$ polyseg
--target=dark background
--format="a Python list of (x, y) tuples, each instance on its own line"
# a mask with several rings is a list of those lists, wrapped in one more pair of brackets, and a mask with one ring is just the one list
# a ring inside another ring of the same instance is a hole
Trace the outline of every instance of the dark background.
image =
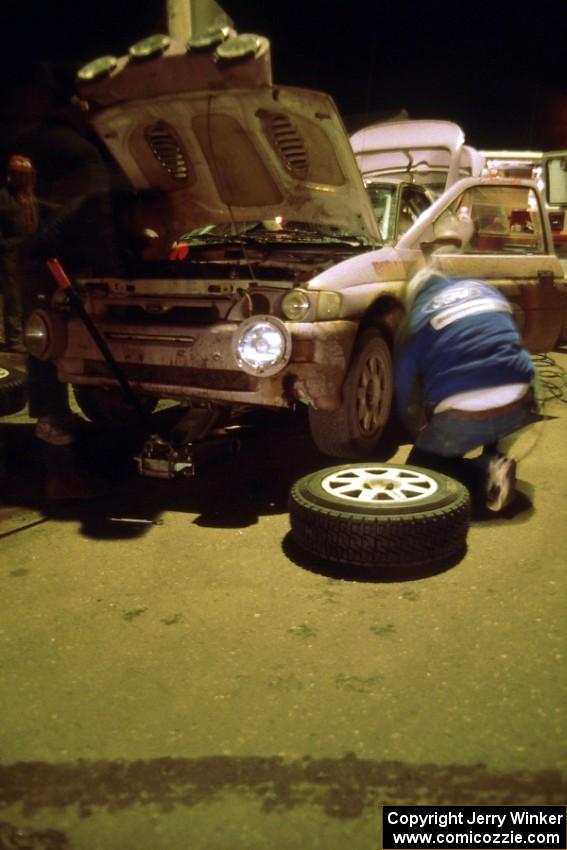
[[(271, 37), (274, 81), (328, 91), (334, 97), (350, 130), (406, 110), (410, 117), (449, 119), (462, 125), (469, 143), (478, 147), (541, 148), (567, 147), (567, 10), (565, 0), (535, 3), (525, 6), (493, 0), (489, 3), (399, 0), (364, 2), (353, 0), (300, 0), (286, 3), (273, 0), (225, 0), (221, 4), (240, 32), (254, 32)], [(165, 0), (74, 0), (30, 4), (4, 0), (0, 16), (3, 38), (2, 86), (10, 86), (23, 57), (53, 61), (60, 75), (71, 80), (75, 68), (103, 53), (123, 54), (136, 39), (167, 29)]]

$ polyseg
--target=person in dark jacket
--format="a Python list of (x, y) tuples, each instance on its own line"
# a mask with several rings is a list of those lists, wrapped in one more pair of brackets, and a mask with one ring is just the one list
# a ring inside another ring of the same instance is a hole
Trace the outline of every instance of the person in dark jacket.
[[(406, 317), (399, 332), (395, 360), (395, 386), (398, 409), (403, 422), (416, 439), (407, 462), (451, 474), (468, 485), (475, 497), (481, 494), (487, 509), (499, 512), (513, 501), (515, 489), (516, 461), (498, 451), (498, 442), (539, 418), (534, 410), (533, 390), (534, 368), (513, 318), (511, 305), (498, 290), (480, 280), (450, 279), (435, 271), (424, 270), (409, 285)], [(468, 459), (464, 456), (480, 448), (482, 453)]]
[(20, 251), (21, 245), (37, 231), (39, 220), (39, 205), (35, 192), (36, 170), (31, 160), (26, 155), (14, 154), (9, 159), (6, 184), (0, 191), (0, 281), (4, 304), (4, 335), (5, 347), (11, 351), (23, 352), (23, 304), (25, 283)]
[[(76, 274), (126, 276), (142, 271), (145, 263), (168, 253), (169, 239), (167, 232), (168, 212), (167, 203), (161, 192), (139, 191), (98, 192), (76, 198), (47, 217), (21, 250), (28, 263), (28, 313), (39, 303), (48, 304), (56, 286), (47, 269), (47, 260), (57, 258), (72, 278)], [(28, 388), (30, 417), (37, 419), (35, 434), (42, 444), (42, 454), (46, 471), (46, 495), (49, 500), (87, 499), (99, 495), (100, 488), (82, 477), (75, 453), (76, 431), (78, 420), (71, 410), (67, 385), (59, 381), (56, 364), (29, 356), (28, 361)], [(157, 227), (160, 234), (149, 225)]]

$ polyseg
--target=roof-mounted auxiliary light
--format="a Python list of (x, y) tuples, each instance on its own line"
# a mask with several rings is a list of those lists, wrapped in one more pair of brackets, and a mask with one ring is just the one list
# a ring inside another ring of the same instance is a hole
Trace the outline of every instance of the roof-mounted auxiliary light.
[(228, 39), (234, 31), (229, 26), (219, 27), (213, 26), (208, 28), (202, 33), (189, 40), (186, 48), (190, 51), (212, 51)]
[(261, 46), (262, 42), (260, 36), (253, 34), (242, 34), (229, 38), (217, 47), (216, 56), (219, 60), (228, 61), (240, 60), (257, 54)]
[(163, 54), (171, 44), (171, 40), (169, 36), (161, 34), (157, 34), (145, 38), (137, 42), (129, 48), (129, 54), (132, 59), (136, 61), (144, 61), (154, 58)]
[(106, 55), (94, 60), (83, 66), (78, 70), (77, 75), (78, 80), (82, 82), (90, 82), (98, 80), (112, 72), (116, 68), (118, 60), (114, 56)]

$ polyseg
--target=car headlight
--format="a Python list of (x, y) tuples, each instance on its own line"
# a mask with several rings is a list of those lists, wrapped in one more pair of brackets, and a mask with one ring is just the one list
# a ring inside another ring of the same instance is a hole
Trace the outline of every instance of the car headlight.
[(24, 326), (24, 343), (27, 351), (38, 360), (47, 360), (59, 357), (65, 350), (67, 341), (66, 324), (62, 317), (46, 310), (38, 309), (31, 313)]
[(284, 323), (272, 316), (253, 316), (241, 323), (235, 333), (233, 341), (233, 352), (238, 365), (246, 372), (253, 375), (270, 376), (281, 370), (289, 361), (291, 353), (291, 339)]
[(311, 306), (309, 297), (302, 289), (294, 289), (283, 296), (281, 303), (281, 307), (282, 311), (287, 318), (292, 321), (302, 321), (307, 315)]

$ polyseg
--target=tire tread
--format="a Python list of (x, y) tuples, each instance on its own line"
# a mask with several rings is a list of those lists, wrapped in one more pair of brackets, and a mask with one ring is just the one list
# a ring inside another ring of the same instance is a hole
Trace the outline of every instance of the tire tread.
[(0, 415), (11, 415), (18, 412), (24, 408), (27, 402), (27, 375), (23, 372), (16, 369), (13, 369), (5, 364), (0, 364), (1, 368), (8, 372), (7, 376), (0, 379)]

